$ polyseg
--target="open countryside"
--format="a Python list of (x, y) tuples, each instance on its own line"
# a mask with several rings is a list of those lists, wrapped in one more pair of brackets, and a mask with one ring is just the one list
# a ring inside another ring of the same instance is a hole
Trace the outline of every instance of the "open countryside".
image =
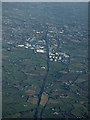
[(2, 26), (3, 26), (2, 35), (3, 40), (2, 43), (2, 67), (3, 89), (2, 87), (3, 93), (2, 97), (3, 99), (3, 106), (2, 110), (3, 114), (3, 118), (35, 118), (33, 119), (42, 118), (88, 118), (88, 23), (87, 25), (88, 15), (87, 11), (88, 9), (88, 3), (44, 3), (3, 3), (2, 5), (3, 10), (2, 14), (3, 19)]

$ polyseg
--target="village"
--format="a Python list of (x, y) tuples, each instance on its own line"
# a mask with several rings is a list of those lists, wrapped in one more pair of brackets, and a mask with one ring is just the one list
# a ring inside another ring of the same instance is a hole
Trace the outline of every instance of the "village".
[[(61, 34), (63, 33), (63, 29), (60, 33), (56, 28), (57, 27), (50, 27), (50, 29), (47, 34), (47, 38), (45, 39), (48, 39), (49, 56), (49, 60), (51, 61), (68, 63), (70, 59), (70, 55), (67, 54), (67, 53), (60, 51), (58, 51), (58, 47), (61, 48), (61, 44), (59, 47), (57, 40), (58, 42), (57, 38), (57, 34)], [(38, 32), (40, 31), (36, 31), (35, 35), (34, 37), (34, 34), (32, 38), (28, 37), (25, 41), (24, 44), (19, 44), (15, 46), (18, 47), (22, 47), (20, 48), (24, 47), (25, 49), (29, 49), (34, 50), (32, 51), (36, 54), (41, 53), (39, 54), (43, 54), (47, 53), (46, 46), (46, 40), (41, 37), (44, 32), (45, 31)], [(38, 34), (40, 37), (41, 38), (38, 38)], [(52, 34), (53, 32), (53, 36)]]

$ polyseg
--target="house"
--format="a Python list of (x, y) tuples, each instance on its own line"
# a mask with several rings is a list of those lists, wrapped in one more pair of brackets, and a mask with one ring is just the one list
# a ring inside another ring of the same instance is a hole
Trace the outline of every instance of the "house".
[(49, 58), (52, 58), (52, 56), (49, 56)]
[(37, 49), (39, 50), (36, 50), (38, 54), (39, 53), (43, 53), (47, 52), (41, 49)]
[(45, 69), (44, 65), (43, 67), (42, 65), (41, 69)]
[(53, 61), (53, 59), (50, 59), (50, 61)]
[(18, 45), (18, 47), (24, 47), (24, 45)]
[(53, 60), (56, 61), (57, 61), (57, 59)]
[(26, 49), (29, 47), (25, 46)]

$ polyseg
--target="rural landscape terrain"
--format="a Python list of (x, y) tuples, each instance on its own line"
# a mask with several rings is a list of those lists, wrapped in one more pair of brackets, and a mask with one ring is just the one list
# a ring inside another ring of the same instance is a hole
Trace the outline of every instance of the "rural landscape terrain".
[(2, 85), (3, 83), (2, 90), (3, 94), (2, 95), (3, 102), (2, 106), (2, 117), (5, 118), (65, 118), (88, 118), (88, 3), (48, 3), (44, 3), (38, 2), (36, 3), (2, 3), (2, 28), (3, 26), (2, 33)]

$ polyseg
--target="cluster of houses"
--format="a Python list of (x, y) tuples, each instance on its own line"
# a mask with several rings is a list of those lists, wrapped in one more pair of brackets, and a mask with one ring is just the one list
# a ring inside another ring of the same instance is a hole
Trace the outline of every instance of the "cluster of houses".
[[(68, 61), (70, 56), (63, 52), (53, 52), (49, 51), (49, 57), (50, 61), (54, 61), (63, 62), (67, 62)], [(31, 45), (30, 43), (26, 42), (25, 46), (24, 44), (22, 45), (18, 45), (18, 47), (25, 47), (27, 50), (29, 48), (33, 50), (35, 54), (36, 53), (46, 53), (46, 49), (45, 46), (41, 46), (37, 44), (38, 45), (34, 44), (36, 45)]]
[(63, 62), (67, 62), (70, 56), (63, 52), (49, 52), (49, 57), (50, 61), (54, 61)]
[[(42, 42), (40, 41), (36, 42), (38, 43), (32, 44), (27, 42), (26, 41), (24, 46), (24, 44), (16, 46), (19, 47), (25, 47), (27, 50), (28, 48), (33, 50), (35, 54), (36, 53), (46, 53), (45, 44), (44, 46), (43, 43), (44, 39)], [(40, 43), (37, 42), (40, 42), (42, 43), (40, 46)], [(41, 45), (42, 45), (42, 46), (41, 47)]]
[[(50, 61), (65, 62), (67, 62), (68, 61), (70, 56), (63, 52), (54, 52), (57, 51), (58, 43), (56, 38), (57, 34), (55, 33), (61, 34), (65, 31), (64, 30), (58, 31), (56, 27), (51, 26), (49, 29), (48, 34), (47, 32), (48, 42), (49, 56)], [(39, 32), (40, 31), (35, 31), (35, 36), (31, 37), (32, 38), (29, 37), (27, 38), (24, 44), (20, 44), (16, 47), (23, 47), (27, 49), (32, 49), (36, 55), (37, 52), (38, 53), (44, 53), (42, 54), (46, 53), (46, 42), (43, 38), (42, 40), (42, 36), (41, 38), (43, 31)]]

